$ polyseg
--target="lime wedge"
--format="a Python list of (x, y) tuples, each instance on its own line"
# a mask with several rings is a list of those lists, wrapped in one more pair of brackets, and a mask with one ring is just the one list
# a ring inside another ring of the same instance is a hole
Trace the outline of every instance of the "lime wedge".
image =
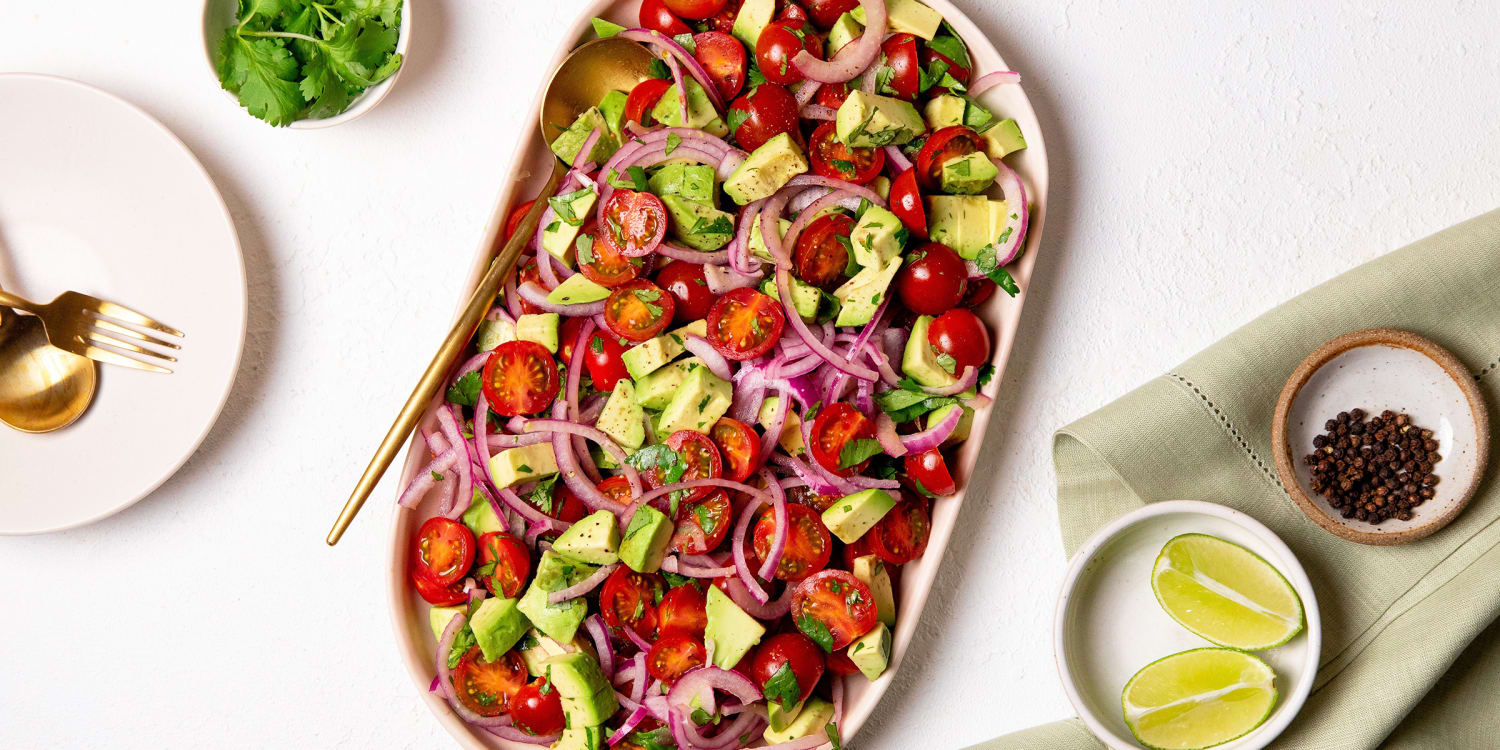
[(1247, 734), (1262, 724), (1269, 715), (1277, 700), (1273, 671), (1267, 664), (1252, 654), (1224, 648), (1202, 648), (1168, 656), (1146, 666), (1134, 675), (1122, 691), (1122, 704), (1126, 723), (1137, 740), (1147, 747), (1163, 750), (1195, 750), (1225, 743)]
[(1303, 629), (1304, 611), (1297, 592), (1273, 566), (1243, 547), (1215, 537), (1201, 534), (1186, 534), (1171, 539), (1160, 552), (1153, 569), (1152, 586), (1159, 603), (1169, 615), (1188, 630), (1218, 645), (1245, 650), (1263, 650), (1284, 644)]

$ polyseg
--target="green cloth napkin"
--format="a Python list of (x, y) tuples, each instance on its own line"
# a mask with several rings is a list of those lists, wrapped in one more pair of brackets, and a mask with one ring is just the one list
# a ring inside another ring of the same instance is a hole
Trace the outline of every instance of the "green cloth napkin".
[[(1071, 556), (1087, 537), (1110, 520), (1150, 502), (1196, 498), (1235, 507), (1264, 523), (1288, 544), (1308, 571), (1321, 609), (1324, 637), (1321, 665), (1313, 691), (1299, 717), (1271, 747), (1334, 750), (1361, 748), (1500, 748), (1500, 525), (1500, 487), (1488, 478), (1466, 510), (1450, 526), (1423, 540), (1396, 547), (1366, 546), (1336, 538), (1307, 519), (1281, 487), (1270, 451), (1272, 412), (1282, 386), (1300, 360), (1325, 341), (1349, 331), (1380, 326), (1406, 329), (1431, 338), (1453, 352), (1475, 375), (1493, 414), (1500, 392), (1500, 210), (1465, 222), (1348, 272), (1272, 310), (1176, 368), (1057, 433), (1053, 442), (1063, 546)], [(988, 750), (1092, 750), (1103, 747), (1076, 719), (1035, 728), (974, 746)]]

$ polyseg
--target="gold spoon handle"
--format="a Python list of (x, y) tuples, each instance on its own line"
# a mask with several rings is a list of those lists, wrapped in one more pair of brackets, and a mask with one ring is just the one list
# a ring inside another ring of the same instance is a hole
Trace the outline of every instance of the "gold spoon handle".
[[(467, 304), (401, 410), (340, 513), (326, 539), (329, 546), (337, 543), (423, 415), (430, 401), (444, 382), (452, 364), (467, 344), (513, 268), (521, 251), (531, 238), (547, 203), (539, 199), (526, 214), (516, 232), (510, 237), (479, 282)], [(566, 169), (558, 162), (540, 195), (549, 196), (555, 192)]]
[(4, 291), (0, 289), (0, 305), (2, 305), (34, 314), (37, 314), (37, 306), (27, 300)]

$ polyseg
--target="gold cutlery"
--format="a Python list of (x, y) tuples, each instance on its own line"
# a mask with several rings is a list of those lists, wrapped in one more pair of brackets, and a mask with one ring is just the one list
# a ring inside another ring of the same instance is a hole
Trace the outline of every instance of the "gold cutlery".
[(175, 362), (175, 356), (143, 348), (132, 341), (172, 350), (181, 349), (178, 344), (140, 332), (123, 324), (144, 328), (179, 338), (184, 337), (183, 333), (126, 307), (74, 291), (67, 291), (48, 304), (37, 304), (0, 289), (0, 304), (35, 315), (40, 321), (50, 344), (62, 350), (100, 362), (160, 373), (171, 373), (170, 369), (151, 363), (151, 359)]
[(86, 411), (94, 396), (97, 380), (96, 367), (92, 360), (69, 353), (49, 344), (40, 320), (33, 316), (18, 315), (8, 307), (0, 306), (0, 421), (19, 431), (34, 433), (50, 432), (69, 425)]

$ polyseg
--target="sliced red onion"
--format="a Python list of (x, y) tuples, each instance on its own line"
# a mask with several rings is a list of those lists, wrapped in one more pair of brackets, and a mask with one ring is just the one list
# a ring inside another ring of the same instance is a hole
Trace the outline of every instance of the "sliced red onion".
[[(565, 416), (573, 421), (582, 423), (578, 401), (579, 390), (581, 385), (581, 375), (584, 368), (584, 354), (587, 348), (587, 344), (596, 327), (592, 320), (585, 320), (579, 329), (571, 350), (571, 356), (567, 364), (567, 376), (564, 393), (567, 410)], [(579, 448), (579, 442), (575, 440), (573, 445), (576, 452)]]
[(565, 483), (590, 510), (606, 509), (619, 515), (624, 509), (602, 493), (582, 475), (577, 455), (568, 435), (580, 435), (601, 445), (606, 452), (622, 466), (635, 494), (641, 492), (640, 475), (627, 463), (624, 451), (606, 435), (595, 428), (571, 423), (559, 418), (547, 420), (532, 420), (526, 428), (531, 431), (552, 430), (554, 451), (559, 469)]
[(464, 706), (458, 701), (453, 688), (453, 677), (448, 665), (448, 657), (457, 635), (467, 623), (468, 617), (461, 612), (451, 618), (438, 641), (435, 660), (436, 674), (442, 692), (455, 712), (467, 722), (483, 727), (501, 726), (510, 722), (510, 716), (493, 717), (483, 717)]
[(762, 468), (759, 473), (766, 485), (772, 498), (772, 505), (776, 530), (769, 550), (761, 567), (757, 573), (760, 578), (770, 580), (777, 569), (784, 552), (788, 535), (789, 522), (785, 496), (780, 486), (768, 470)]
[(725, 293), (733, 289), (752, 286), (761, 280), (762, 275), (745, 275), (741, 274), (729, 266), (717, 265), (704, 265), (705, 282), (711, 292), (717, 295)]
[(692, 354), (702, 359), (712, 374), (721, 379), (727, 381), (733, 377), (732, 367), (727, 359), (705, 339), (695, 334), (687, 334), (684, 339), (683, 346)]
[[(594, 644), (601, 670), (607, 679), (612, 679), (615, 674), (613, 648), (604, 623), (600, 615), (594, 614), (585, 621), (585, 626)], [(608, 567), (619, 567), (617, 565)]]
[(711, 252), (699, 251), (662, 241), (655, 248), (655, 252), (663, 256), (674, 259), (696, 264), (714, 264), (721, 265), (729, 262), (729, 254), (727, 250)]
[(804, 173), (794, 177), (786, 183), (790, 187), (799, 187), (816, 186), (848, 191), (879, 206), (885, 207), (887, 202), (869, 187), (837, 179), (809, 173)]
[(584, 399), (579, 406), (579, 412), (576, 418), (579, 423), (588, 424), (595, 424), (608, 400), (607, 394), (603, 392), (596, 392)]
[(680, 65), (674, 55), (666, 55), (666, 61), (672, 78), (677, 89), (679, 102), (681, 122), (685, 124), (690, 123), (689, 110), (689, 99)]
[(792, 378), (813, 372), (823, 361), (818, 355), (812, 354), (793, 361), (781, 363), (776, 371), (776, 376), (782, 378)]
[(719, 567), (701, 567), (687, 564), (676, 557), (668, 556), (663, 561), (661, 567), (665, 571), (692, 578), (708, 579), (734, 575), (736, 570), (731, 566)]
[(765, 491), (747, 484), (726, 479), (709, 477), (680, 482), (661, 486), (638, 496), (633, 507), (678, 490), (695, 489), (701, 487), (719, 487), (743, 493), (757, 499), (767, 502), (771, 501), (770, 495)]
[(1019, 84), (1021, 80), (1020, 73), (1013, 71), (997, 71), (983, 75), (971, 82), (967, 92), (970, 97), (977, 97), (994, 86), (1008, 84)]
[(784, 383), (778, 386), (778, 401), (775, 413), (761, 439), (761, 455), (771, 457), (778, 443), (786, 424), (786, 418), (792, 406), (788, 390)]
[[(398, 506), (409, 508), (415, 507), (437, 483), (436, 475), (443, 475), (456, 464), (460, 456), (459, 448), (451, 448), (432, 460), (413, 480), (403, 491), (398, 499)], [(454, 479), (445, 477), (446, 482)]]
[[(914, 453), (919, 453), (939, 447), (956, 429), (962, 417), (962, 409), (952, 409), (945, 415), (943, 420), (923, 431), (899, 437), (900, 441), (907, 451)], [(888, 422), (890, 418), (883, 414), (885, 418)]]
[(745, 151), (738, 149), (730, 149), (724, 156), (723, 160), (719, 163), (716, 169), (716, 176), (721, 182), (728, 179), (749, 156)]
[(528, 521), (534, 529), (541, 529), (537, 533), (560, 532), (566, 530), (567, 524), (543, 514), (536, 508), (523, 500), (512, 490), (508, 488), (498, 490), (495, 495), (499, 502)]
[[(864, 366), (852, 363), (832, 351), (815, 336), (810, 331), (799, 315), (793, 314), (787, 316), (794, 330), (813, 351), (834, 367), (855, 377), (867, 380), (875, 380), (880, 376), (877, 372)], [(779, 299), (790, 300), (789, 274), (785, 267), (777, 266), (776, 276)]]
[(908, 450), (897, 433), (895, 424), (889, 415), (882, 412), (876, 416), (876, 436), (883, 450), (893, 457), (900, 457), (905, 455)]
[[(547, 227), (558, 219), (555, 211), (549, 203), (543, 210), (532, 240), (535, 251), (535, 259), (543, 287), (547, 290), (555, 289), (558, 284), (558, 279), (554, 269), (551, 265), (551, 254), (544, 249), (543, 241)], [(594, 184), (581, 171), (575, 168), (569, 171), (554, 196), (564, 195), (581, 187), (585, 183)], [(597, 128), (591, 131), (590, 140), (586, 141), (586, 146), (590, 151), (599, 138), (599, 132)], [(586, 158), (588, 152), (581, 150), (575, 161)]]
[(455, 383), (460, 378), (469, 373), (480, 370), (488, 360), (490, 356), (490, 352), (481, 352), (471, 357), (467, 360), (455, 372), (452, 379)]
[(765, 203), (765, 198), (748, 204), (741, 212), (736, 235), (730, 246), (729, 262), (733, 270), (744, 276), (754, 275), (759, 269), (759, 262), (752, 259), (749, 247), (750, 235)]
[(641, 637), (633, 628), (625, 627), (619, 629), (642, 653), (649, 652), (653, 644)]
[(555, 605), (578, 598), (588, 593), (603, 583), (619, 564), (614, 563), (607, 565), (601, 566), (580, 582), (572, 586), (548, 593), (548, 603)]
[(439, 409), (438, 424), (444, 436), (452, 446), (461, 447), (463, 451), (456, 460), (454, 467), (458, 477), (457, 494), (452, 498), (448, 507), (439, 512), (443, 515), (451, 518), (456, 517), (455, 508), (466, 508), (471, 501), (473, 493), (473, 446), (463, 437), (460, 429), (461, 419), (455, 405), (445, 404)]
[(587, 170), (581, 169), (590, 161), (589, 157), (595, 147), (598, 143), (602, 134), (600, 128), (594, 127), (581, 146), (574, 159), (572, 164), (572, 168), (581, 172)]
[(898, 173), (903, 172), (913, 167), (913, 163), (906, 156), (899, 147), (893, 146), (885, 146), (885, 151), (888, 159)]
[(786, 380), (785, 385), (792, 396), (805, 410), (818, 400), (814, 394), (814, 388), (810, 374), (799, 375)]
[(821, 474), (815, 471), (806, 463), (787, 454), (778, 453), (771, 456), (770, 463), (791, 469), (794, 474), (806, 482), (809, 487), (819, 494), (828, 495), (836, 495), (843, 494), (838, 486), (831, 483)]
[[(676, 681), (667, 695), (668, 706), (690, 712), (692, 698), (700, 698), (700, 702), (705, 704), (713, 700), (712, 691), (728, 693), (744, 703), (749, 703), (762, 700), (762, 692), (749, 678), (738, 672), (705, 665), (689, 670)], [(705, 695), (709, 696), (707, 700), (701, 699)], [(705, 710), (712, 710), (705, 705)]]
[(659, 32), (642, 28), (632, 28), (619, 33), (618, 36), (636, 41), (658, 46), (676, 58), (687, 72), (692, 75), (703, 88), (718, 111), (724, 111), (724, 103), (713, 80), (693, 56), (674, 40)]
[(768, 603), (762, 603), (755, 600), (738, 576), (728, 578), (725, 585), (732, 600), (745, 612), (755, 618), (768, 621), (774, 621), (786, 615), (790, 609), (790, 603), (796, 587), (791, 585), (785, 586), (783, 592), (778, 598)]
[(504, 740), (521, 743), (542, 746), (549, 746), (558, 741), (561, 737), (560, 733), (544, 736), (536, 736), (528, 734), (509, 724), (504, 726), (484, 727), (490, 733)]
[(649, 714), (646, 708), (638, 705), (630, 714), (616, 731), (608, 737), (606, 741), (609, 746), (613, 747), (624, 741)]
[(734, 528), (730, 540), (737, 579), (756, 602), (763, 605), (770, 601), (770, 594), (756, 581), (747, 561), (745, 550), (746, 533), (756, 513), (768, 500), (758, 499), (754, 502), (750, 502), (743, 508)]
[[(808, 463), (812, 470), (836, 488), (837, 492), (832, 494), (847, 495), (856, 492), (859, 488), (848, 479), (839, 476), (826, 469), (813, 457), (809, 456)], [(802, 425), (802, 435), (804, 444), (809, 446), (813, 444), (810, 433), (813, 420), (804, 418)]]
[(811, 104), (801, 107), (800, 114), (804, 119), (824, 121), (836, 121), (837, 110), (833, 108), (821, 105)]
[(976, 386), (978, 377), (977, 369), (970, 365), (966, 365), (962, 373), (956, 382), (947, 386), (935, 387), (924, 386), (922, 391), (935, 396), (955, 396)]
[(896, 489), (901, 486), (899, 481), (894, 479), (882, 479), (858, 475), (848, 477), (846, 481), (855, 487), (856, 491), (867, 489)]
[[(1006, 227), (1000, 236), (1006, 238), (995, 247), (996, 264), (1003, 266), (1013, 261), (1021, 252), (1029, 223), (1029, 206), (1025, 186), (1019, 175), (1000, 159), (992, 159), (999, 172), (994, 181), (1000, 185), (1005, 198), (1006, 208), (1008, 214)], [(987, 276), (973, 260), (965, 260), (969, 278), (974, 279)]]
[(792, 65), (808, 79), (825, 83), (841, 83), (849, 80), (873, 65), (878, 56), (886, 29), (887, 13), (884, 0), (859, 0), (867, 20), (867, 26), (859, 38), (839, 49), (830, 61), (820, 60), (805, 50), (800, 50), (792, 59)]
[(794, 97), (799, 106), (808, 105), (824, 83), (809, 79), (803, 81), (798, 87), (794, 93)]
[(569, 317), (591, 316), (600, 314), (604, 311), (605, 301), (574, 304), (561, 304), (549, 302), (547, 298), (547, 291), (531, 281), (527, 281), (518, 287), (518, 294), (528, 302), (545, 312), (549, 312)]

